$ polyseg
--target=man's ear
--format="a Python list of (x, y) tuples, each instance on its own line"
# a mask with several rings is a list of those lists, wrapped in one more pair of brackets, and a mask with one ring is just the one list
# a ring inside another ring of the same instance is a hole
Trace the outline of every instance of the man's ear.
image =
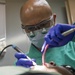
[(56, 24), (56, 14), (54, 13), (53, 15), (54, 25)]

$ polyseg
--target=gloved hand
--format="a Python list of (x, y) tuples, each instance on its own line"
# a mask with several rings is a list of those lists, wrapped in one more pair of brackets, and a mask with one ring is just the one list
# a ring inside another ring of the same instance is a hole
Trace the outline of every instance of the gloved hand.
[(28, 56), (23, 53), (16, 53), (15, 56), (17, 59), (16, 66), (22, 66), (27, 68), (31, 68), (29, 67), (34, 66), (32, 61), (36, 62), (35, 61), (35, 59), (31, 59), (30, 61), (27, 57)]
[(75, 32), (72, 33), (66, 36), (63, 36), (62, 33), (72, 28), (75, 28), (75, 26), (74, 25), (62, 24), (57, 24), (51, 28), (50, 29), (47, 34), (46, 34), (44, 38), (45, 38), (46, 44), (49, 44), (49, 47), (57, 47), (62, 46), (66, 44), (73, 39), (73, 38), (75, 34)]

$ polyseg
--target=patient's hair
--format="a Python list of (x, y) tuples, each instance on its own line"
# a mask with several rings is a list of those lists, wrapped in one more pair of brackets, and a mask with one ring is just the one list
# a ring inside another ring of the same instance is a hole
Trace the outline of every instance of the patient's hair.
[(58, 75), (56, 74), (44, 73), (36, 72), (38, 73), (31, 72), (27, 72), (19, 75)]

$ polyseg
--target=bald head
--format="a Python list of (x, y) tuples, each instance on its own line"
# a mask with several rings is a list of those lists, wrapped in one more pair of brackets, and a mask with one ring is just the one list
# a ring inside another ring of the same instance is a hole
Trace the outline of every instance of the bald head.
[(23, 25), (33, 25), (38, 23), (44, 20), (49, 18), (52, 14), (51, 8), (47, 2), (45, 1), (47, 0), (28, 0), (22, 7), (20, 11), (20, 15), (21, 21)]

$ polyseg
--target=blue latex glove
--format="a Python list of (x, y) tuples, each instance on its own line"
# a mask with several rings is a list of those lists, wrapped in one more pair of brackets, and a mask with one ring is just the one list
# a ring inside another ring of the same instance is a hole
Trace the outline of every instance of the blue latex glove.
[(57, 47), (62, 46), (66, 44), (73, 39), (73, 38), (75, 34), (75, 32), (72, 33), (66, 36), (63, 36), (62, 33), (72, 28), (75, 28), (75, 26), (74, 25), (62, 24), (57, 24), (51, 28), (50, 29), (47, 34), (46, 34), (44, 38), (45, 38), (46, 44), (49, 44), (49, 47)]
[(29, 67), (34, 66), (32, 62), (33, 60), (35, 63), (35, 59), (30, 59), (32, 60), (27, 59), (27, 55), (26, 55), (23, 53), (16, 53), (15, 56), (17, 59), (16, 66), (22, 66), (27, 68), (31, 68)]

